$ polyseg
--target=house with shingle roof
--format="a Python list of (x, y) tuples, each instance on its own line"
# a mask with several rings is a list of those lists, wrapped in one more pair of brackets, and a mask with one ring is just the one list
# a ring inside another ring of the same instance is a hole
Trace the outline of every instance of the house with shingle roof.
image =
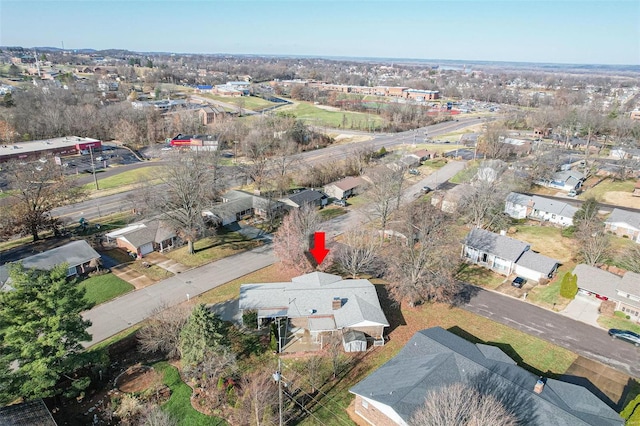
[[(52, 269), (56, 266), (65, 263), (68, 265), (67, 277), (83, 274), (95, 270), (95, 263), (102, 257), (84, 240), (78, 240), (50, 250), (45, 251), (41, 253), (21, 259), (20, 261), (25, 269), (31, 269), (47, 271)], [(7, 264), (0, 266), (0, 289), (9, 289), (9, 269)]]
[(350, 393), (355, 395), (355, 413), (371, 425), (381, 426), (396, 425), (408, 426), (415, 412), (423, 406), (427, 397), (445, 386), (461, 383), (477, 389), (482, 393), (492, 395), (510, 412), (517, 418), (518, 424), (553, 426), (622, 426), (624, 422), (620, 415), (586, 388), (582, 386), (548, 378), (541, 378), (518, 366), (510, 357), (497, 347), (478, 343), (474, 344), (439, 327), (433, 327), (416, 333), (397, 355), (350, 389)]
[(365, 279), (343, 280), (340, 276), (319, 272), (314, 272), (293, 278), (290, 282), (245, 284), (240, 287), (239, 310), (244, 311), (257, 311), (258, 326), (270, 321), (279, 320), (287, 321), (291, 329), (299, 330), (304, 334), (309, 334), (314, 342), (321, 342), (322, 334), (352, 330), (362, 332), (375, 341), (383, 342), (384, 330), (389, 324), (380, 305), (377, 293), (373, 284)]
[(615, 309), (624, 312), (636, 321), (640, 321), (640, 274), (629, 271), (625, 272), (622, 277), (596, 267), (584, 264), (580, 264), (575, 267), (573, 272), (577, 277), (578, 281), (577, 283), (581, 293), (585, 293), (604, 300), (610, 300), (616, 303)]
[(267, 218), (276, 216), (280, 214), (284, 207), (283, 203), (274, 199), (269, 198), (239, 190), (230, 190), (222, 196), (222, 203), (218, 203), (203, 211), (203, 215), (209, 220), (223, 226), (242, 220), (250, 218), (255, 216), (263, 218)]
[(536, 281), (552, 277), (559, 265), (559, 261), (531, 251), (530, 244), (507, 236), (502, 233), (498, 234), (482, 229), (474, 228), (468, 233), (463, 242), (463, 249), (462, 256), (467, 261), (485, 267), (503, 275), (508, 276), (514, 273), (528, 279)]
[(286, 197), (278, 200), (290, 208), (300, 208), (305, 205), (309, 205), (318, 207), (325, 206), (328, 201), (327, 195), (319, 191), (311, 189), (304, 189), (304, 190), (291, 194)]
[(573, 225), (573, 217), (578, 209), (567, 203), (557, 200), (535, 195), (529, 196), (529, 195), (512, 192), (506, 197), (504, 212), (513, 218), (518, 219), (530, 218), (563, 226), (569, 226)]
[(634, 211), (630, 211), (617, 208), (614, 208), (612, 212), (604, 222), (605, 230), (610, 232), (620, 237), (626, 237), (640, 244), (640, 213)]
[(575, 170), (564, 170), (562, 171), (556, 172), (550, 180), (539, 181), (535, 182), (540, 185), (565, 191), (578, 190), (586, 178), (584, 174)]
[(173, 248), (176, 243), (177, 237), (175, 230), (166, 222), (159, 219), (154, 219), (145, 221), (134, 223), (126, 227), (115, 230), (106, 234), (107, 241), (115, 241), (117, 246), (135, 254), (139, 258), (154, 251), (162, 252)]
[(4, 407), (0, 407), (0, 425), (23, 426), (56, 426), (57, 424), (53, 418), (51, 413), (41, 398), (33, 400), (9, 405)]
[(330, 183), (324, 186), (323, 192), (329, 196), (338, 199), (345, 199), (355, 194), (356, 189), (363, 186), (368, 182), (366, 180), (360, 177), (347, 177), (338, 181)]

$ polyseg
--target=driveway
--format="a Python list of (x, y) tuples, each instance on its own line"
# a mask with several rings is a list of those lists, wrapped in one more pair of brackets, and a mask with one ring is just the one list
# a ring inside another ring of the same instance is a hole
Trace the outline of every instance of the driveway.
[(598, 310), (601, 302), (599, 300), (589, 296), (578, 293), (574, 299), (561, 313), (575, 320), (580, 321), (595, 327), (601, 328), (597, 321), (599, 315)]

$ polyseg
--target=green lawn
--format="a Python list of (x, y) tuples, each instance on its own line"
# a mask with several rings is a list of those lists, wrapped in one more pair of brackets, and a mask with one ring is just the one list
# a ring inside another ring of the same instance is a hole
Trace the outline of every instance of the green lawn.
[(464, 263), (461, 267), (456, 276), (456, 279), (479, 286), (493, 289), (497, 288), (505, 279), (505, 277), (497, 274), (488, 269), (475, 265), (468, 264)]
[(578, 198), (583, 199), (594, 198), (599, 201), (603, 201), (606, 193), (611, 192), (619, 192), (632, 193), (636, 181), (634, 180), (619, 181), (611, 179), (605, 179), (604, 181), (580, 194)]
[(188, 254), (188, 249), (186, 245), (180, 248), (167, 253), (166, 256), (186, 266), (195, 267), (248, 250), (258, 247), (262, 244), (260, 241), (250, 240), (236, 232), (222, 232), (218, 235), (204, 238), (194, 243), (195, 254), (192, 255)]
[(452, 183), (458, 184), (467, 183), (475, 176), (477, 172), (480, 164), (476, 161), (471, 161), (467, 163), (465, 168), (452, 177), (452, 178), (448, 180)]
[(224, 425), (228, 424), (222, 419), (205, 415), (199, 412), (192, 407), (190, 398), (192, 394), (192, 389), (181, 380), (178, 370), (166, 362), (162, 361), (153, 365), (156, 370), (164, 375), (163, 381), (171, 390), (171, 397), (161, 408), (170, 414), (176, 420), (178, 425), (191, 426)]
[[(126, 171), (109, 177), (101, 178), (98, 174), (98, 184), (101, 191), (125, 187), (143, 182), (152, 183), (158, 183), (159, 181), (158, 175), (163, 169), (159, 166), (150, 166)], [(89, 192), (95, 192), (95, 185), (93, 182), (84, 185), (82, 188)]]
[(324, 221), (327, 221), (347, 213), (347, 212), (344, 208), (338, 207), (327, 207), (319, 211), (321, 219)]
[(214, 100), (221, 102), (238, 106), (248, 110), (257, 111), (267, 108), (276, 104), (259, 97), (252, 96), (232, 97), (223, 96), (211, 94), (201, 94), (201, 96)]
[(282, 107), (280, 110), (284, 112), (293, 114), (298, 118), (305, 121), (308, 125), (325, 126), (335, 128), (370, 130), (379, 129), (384, 124), (384, 120), (380, 117), (376, 115), (363, 113), (343, 111), (330, 111), (322, 109), (310, 104), (301, 102), (291, 106)]
[(84, 280), (78, 285), (86, 289), (85, 299), (97, 304), (105, 302), (134, 289), (134, 286), (110, 273), (107, 274), (91, 277)]
[[(603, 327), (608, 329), (612, 328), (629, 330), (636, 333), (640, 333), (640, 324), (638, 324), (633, 321), (626, 319), (626, 316), (622, 311), (616, 311), (617, 316), (611, 317), (600, 315), (598, 319), (598, 323)], [(625, 319), (621, 316), (625, 315)]]

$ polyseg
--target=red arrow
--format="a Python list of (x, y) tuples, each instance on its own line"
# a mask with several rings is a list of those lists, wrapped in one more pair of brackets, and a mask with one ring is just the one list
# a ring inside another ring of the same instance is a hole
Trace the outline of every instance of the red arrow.
[(319, 266), (325, 258), (329, 251), (329, 250), (325, 248), (325, 232), (315, 232), (313, 239), (313, 247), (309, 251), (316, 261)]

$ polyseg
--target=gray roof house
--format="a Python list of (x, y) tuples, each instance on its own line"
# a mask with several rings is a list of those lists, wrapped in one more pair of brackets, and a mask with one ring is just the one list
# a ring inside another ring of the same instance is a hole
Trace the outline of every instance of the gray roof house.
[(159, 219), (154, 219), (135, 223), (113, 231), (106, 234), (107, 241), (114, 240), (118, 246), (138, 255), (143, 256), (154, 251), (158, 251), (162, 252), (173, 247), (177, 237), (175, 230), (166, 222)]
[(321, 333), (353, 330), (362, 332), (378, 340), (383, 338), (384, 328), (389, 325), (380, 305), (375, 287), (366, 279), (343, 280), (340, 276), (319, 272), (314, 272), (293, 278), (291, 282), (250, 284), (243, 284), (240, 289), (239, 307), (241, 311), (256, 310), (259, 324), (266, 320), (285, 319), (289, 321), (293, 328), (302, 332), (308, 331), (316, 344)]
[(640, 244), (640, 213), (616, 208), (614, 208), (612, 212), (604, 222), (605, 230), (611, 232), (620, 237), (626, 237)]
[(579, 171), (573, 170), (566, 170), (562, 171), (556, 172), (550, 180), (541, 181), (537, 181), (536, 183), (544, 186), (559, 189), (565, 191), (576, 190), (581, 187), (582, 183), (585, 179), (585, 175)]
[(615, 309), (624, 312), (636, 321), (640, 321), (640, 274), (628, 271), (621, 277), (614, 274), (595, 267), (584, 264), (580, 264), (575, 267), (573, 272), (577, 277), (577, 283), (581, 293), (596, 297), (600, 299), (610, 300), (616, 303)]
[(367, 182), (366, 180), (360, 177), (347, 177), (338, 181), (330, 183), (324, 186), (323, 192), (329, 196), (338, 199), (345, 199), (353, 195), (354, 195), (356, 189), (365, 185)]
[[(24, 258), (20, 260), (25, 269), (50, 270), (56, 266), (66, 262), (69, 266), (67, 276), (77, 275), (88, 271), (92, 260), (102, 257), (84, 240), (78, 240), (56, 248), (31, 256)], [(0, 268), (0, 288), (5, 289), (9, 287), (7, 281), (9, 280), (8, 265), (2, 265)]]
[(615, 411), (584, 387), (553, 379), (544, 379), (538, 384), (540, 378), (520, 367), (499, 348), (482, 344), (474, 344), (439, 327), (435, 327), (417, 332), (397, 355), (349, 390), (355, 397), (355, 412), (371, 425), (409, 425), (413, 415), (424, 403), (428, 395), (447, 385), (463, 383), (495, 397), (517, 418), (519, 424), (553, 426), (574, 426), (583, 425), (604, 426), (623, 425), (624, 421)]
[(535, 281), (551, 277), (558, 267), (559, 261), (534, 252), (530, 252), (530, 244), (501, 234), (497, 234), (486, 230), (474, 228), (467, 235), (463, 243), (463, 256), (466, 260), (507, 276), (513, 273)]
[(291, 208), (300, 208), (305, 205), (319, 206), (323, 206), (327, 204), (328, 199), (327, 195), (319, 191), (311, 189), (307, 189), (291, 194), (285, 198), (281, 198), (279, 201)]
[(563, 226), (569, 226), (573, 225), (573, 217), (578, 209), (564, 202), (535, 195), (531, 196), (518, 193), (512, 192), (506, 197), (505, 204), (505, 213), (516, 219), (531, 218), (537, 220), (548, 222)]
[(264, 218), (279, 214), (282, 210), (284, 206), (282, 202), (246, 192), (238, 190), (230, 190), (222, 196), (223, 202), (215, 205), (203, 211), (203, 216), (224, 226), (240, 220), (256, 216)]
[(0, 425), (15, 426), (55, 426), (57, 425), (50, 412), (41, 398), (33, 400), (10, 405), (0, 408)]

